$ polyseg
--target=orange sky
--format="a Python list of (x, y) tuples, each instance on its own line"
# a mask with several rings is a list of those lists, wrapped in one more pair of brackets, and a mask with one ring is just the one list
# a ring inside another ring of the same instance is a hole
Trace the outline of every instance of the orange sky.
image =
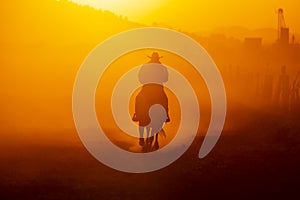
[(131, 20), (142, 23), (151, 24), (154, 22), (162, 23), (176, 28), (180, 28), (189, 31), (199, 31), (204, 30), (208, 31), (217, 27), (228, 26), (243, 26), (250, 29), (265, 28), (276, 28), (277, 22), (276, 10), (280, 7), (284, 9), (285, 13), (286, 23), (290, 28), (292, 32), (300, 32), (299, 15), (300, 1), (296, 0), (247, 0), (243, 1), (229, 0), (224, 1), (220, 0), (208, 0), (204, 1), (186, 0), (185, 1), (179, 0), (148, 0), (144, 1), (130, 0), (126, 1), (116, 0), (111, 1), (85, 0), (71, 0), (78, 2), (87, 3), (93, 6), (111, 10), (116, 13), (127, 17)]
[[(71, 107), (73, 86), (77, 71), (85, 57), (95, 45), (112, 35), (128, 29), (139, 27), (137, 24), (126, 21), (106, 12), (98, 12), (90, 8), (85, 8), (69, 3), (57, 3), (53, 0), (31, 0), (18, 2), (12, 1), (7, 1), (1, 6), (0, 19), (2, 30), (0, 39), (1, 45), (1, 54), (0, 63), (3, 67), (0, 80), (2, 87), (2, 97), (0, 104), (2, 115), (0, 122), (1, 128), (11, 131), (17, 129), (23, 131), (41, 129), (67, 129), (74, 126)], [(183, 27), (189, 31), (213, 28), (219, 26), (242, 25), (249, 28), (270, 27), (276, 27), (276, 11), (279, 3), (265, 1), (258, 7), (258, 0), (249, 1), (237, 4), (230, 0), (217, 7), (216, 11), (213, 11), (215, 0), (196, 3), (187, 3), (193, 1), (161, 0), (163, 4), (155, 4), (153, 8), (145, 3), (151, 1), (145, 0), (140, 8), (139, 15), (129, 9), (132, 4), (124, 4), (128, 9), (128, 13), (132, 12), (132, 17), (141, 17), (135, 21), (151, 23), (158, 20), (169, 24), (174, 27)], [(222, 71), (229, 65), (245, 65), (239, 57), (239, 42), (220, 37), (212, 37), (199, 40), (208, 50)], [(300, 7), (298, 1), (286, 1), (282, 4), (285, 11), (286, 21), (293, 31), (298, 29), (300, 33), (296, 9)], [(281, 64), (271, 60), (274, 66), (274, 73), (279, 73)], [(264, 67), (262, 71), (264, 72), (266, 61), (269, 65), (269, 57), (264, 60), (260, 61)], [(187, 20), (181, 16), (186, 16), (194, 20)], [(140, 58), (146, 57), (152, 53), (149, 52)], [(238, 72), (239, 68), (237, 67), (232, 69)], [(250, 13), (257, 13), (252, 17)], [(234, 50), (230, 52), (231, 45)], [(231, 73), (231, 68), (226, 72)], [(269, 7), (263, 6), (268, 3)], [(143, 13), (144, 8), (148, 11)]]

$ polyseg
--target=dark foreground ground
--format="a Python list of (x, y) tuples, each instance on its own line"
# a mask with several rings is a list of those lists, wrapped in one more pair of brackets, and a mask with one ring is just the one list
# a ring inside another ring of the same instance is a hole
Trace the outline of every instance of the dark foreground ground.
[[(161, 170), (145, 174), (131, 174), (115, 171), (103, 165), (93, 158), (81, 144), (78, 139), (70, 142), (58, 142), (51, 144), (44, 142), (19, 139), (24, 142), (14, 143), (1, 141), (0, 190), (0, 199), (300, 199), (300, 118), (295, 115), (284, 117), (280, 115), (272, 115), (264, 113), (257, 117), (249, 117), (246, 122), (234, 130), (225, 131), (212, 152), (204, 159), (198, 159), (197, 154), (203, 138), (198, 137), (188, 151), (181, 158), (171, 165)], [(235, 119), (237, 124), (240, 124), (239, 119), (243, 121), (246, 114)], [(70, 134), (73, 138), (77, 137), (76, 132)]]

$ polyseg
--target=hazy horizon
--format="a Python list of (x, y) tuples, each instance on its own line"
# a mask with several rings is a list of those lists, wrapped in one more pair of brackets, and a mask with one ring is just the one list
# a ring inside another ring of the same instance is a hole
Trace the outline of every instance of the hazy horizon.
[[(266, 44), (274, 43), (277, 39), (278, 34), (277, 27), (277, 9), (282, 8), (283, 6), (284, 11), (285, 21), (288, 28), (290, 28), (290, 35), (295, 37), (295, 42), (300, 42), (300, 28), (297, 23), (294, 23), (296, 13), (294, 11), (290, 13), (290, 7), (293, 7), (293, 2), (288, 3), (284, 2), (276, 1), (271, 4), (275, 11), (271, 12), (267, 12), (271, 8), (261, 8), (260, 13), (265, 9), (267, 13), (261, 18), (267, 18), (269, 23), (260, 23), (261, 20), (257, 20), (254, 16), (249, 16), (245, 13), (241, 18), (253, 18), (253, 22), (241, 24), (231, 21), (226, 23), (222, 23), (222, 19), (213, 22), (214, 25), (207, 24), (207, 22), (203, 23), (206, 25), (199, 27), (192, 22), (195, 20), (190, 20), (190, 14), (184, 17), (182, 17), (183, 21), (174, 22), (166, 17), (176, 17), (175, 15), (165, 16), (160, 13), (163, 10), (171, 6), (178, 9), (182, 4), (174, 0), (164, 0), (159, 2), (155, 1), (148, 2), (150, 1), (143, 2), (147, 8), (143, 14), (143, 6), (138, 13), (136, 6), (140, 2), (135, 0), (127, 1), (129, 5), (121, 3), (120, 5), (115, 5), (118, 0), (110, 1), (110, 2), (90, 0), (85, 1), (79, 0), (72, 0), (70, 1), (81, 5), (88, 6), (94, 9), (112, 12), (116, 15), (135, 23), (142, 24), (148, 26), (156, 26), (170, 28), (180, 30), (186, 32), (195, 33), (200, 36), (205, 36), (205, 37), (216, 34), (222, 34), (228, 37), (233, 37), (243, 41), (245, 37), (259, 37), (263, 38), (263, 43)], [(188, 10), (195, 14), (194, 18), (197, 20), (201, 18), (199, 13), (195, 13), (194, 9), (188, 9), (192, 3), (186, 3), (183, 8), (188, 7), (184, 10)], [(160, 16), (160, 18), (151, 18), (151, 15)], [(177, 7), (172, 4), (173, 1), (178, 3)], [(149, 19), (146, 19), (146, 15), (150, 15)], [(129, 3), (136, 4), (134, 7)], [(211, 4), (217, 3), (214, 0)], [(250, 24), (257, 22), (257, 25)], [(205, 14), (209, 17), (209, 12)], [(229, 5), (233, 3), (230, 0)], [(257, 5), (257, 2), (252, 3)], [(208, 7), (212, 10), (211, 6)], [(187, 11), (181, 11), (185, 13)], [(152, 14), (153, 11), (156, 14)], [(155, 3), (158, 5), (153, 5)]]
[(250, 30), (253, 30), (265, 28), (277, 29), (277, 10), (282, 7), (284, 11), (286, 25), (290, 28), (291, 33), (300, 33), (300, 27), (298, 23), (297, 10), (300, 6), (299, 1), (284, 1), (280, 0), (270, 1), (262, 1), (257, 0), (238, 2), (231, 0), (224, 2), (222, 2), (215, 0), (207, 2), (199, 1), (201, 2), (172, 0), (165, 0), (157, 1), (157, 0), (138, 2), (140, 1), (132, 0), (126, 1), (127, 3), (116, 0), (111, 1), (81, 0), (70, 0), (73, 2), (84, 5), (88, 5), (96, 9), (109, 10), (117, 15), (126, 17), (131, 21), (148, 25), (152, 25), (154, 23), (162, 24), (189, 32), (203, 32), (212, 31), (220, 27), (231, 27), (242, 26)]

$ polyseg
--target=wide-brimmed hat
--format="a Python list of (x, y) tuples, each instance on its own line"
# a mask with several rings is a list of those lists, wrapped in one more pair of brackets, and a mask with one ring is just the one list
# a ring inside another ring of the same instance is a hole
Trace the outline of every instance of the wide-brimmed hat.
[(151, 56), (149, 56), (147, 57), (151, 59), (151, 61), (159, 61), (160, 58), (163, 58), (163, 56), (158, 56), (160, 55), (156, 52), (153, 52)]

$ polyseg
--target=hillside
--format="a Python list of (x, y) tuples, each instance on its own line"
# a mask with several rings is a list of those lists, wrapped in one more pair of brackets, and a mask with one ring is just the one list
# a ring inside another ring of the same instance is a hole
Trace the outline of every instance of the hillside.
[(39, 43), (58, 44), (91, 43), (98, 42), (111, 35), (127, 29), (140, 26), (138, 24), (131, 22), (112, 13), (107, 11), (96, 10), (87, 6), (81, 6), (67, 1), (43, 0), (45, 1), (32, 0), (27, 1), (18, 1), (18, 3), (11, 1), (6, 1), (3, 6), (0, 7), (0, 21), (3, 32), (1, 34), (0, 42), (5, 43), (12, 42), (20, 44), (25, 43), (30, 44)]
[(125, 30), (140, 26), (136, 23), (130, 22), (109, 12), (105, 12), (86, 6), (82, 6), (66, 1), (58, 2), (54, 0), (31, 0), (27, 1), (6, 1), (0, 8), (0, 20), (1, 28), (0, 47), (1, 55), (0, 60), (1, 72), (0, 76), (1, 92), (1, 101), (0, 108), (2, 112), (0, 120), (1, 130), (10, 132), (17, 131), (31, 131), (35, 129), (69, 129), (73, 127), (71, 108), (71, 97), (73, 84), (77, 71), (87, 54), (99, 43), (110, 36)]

